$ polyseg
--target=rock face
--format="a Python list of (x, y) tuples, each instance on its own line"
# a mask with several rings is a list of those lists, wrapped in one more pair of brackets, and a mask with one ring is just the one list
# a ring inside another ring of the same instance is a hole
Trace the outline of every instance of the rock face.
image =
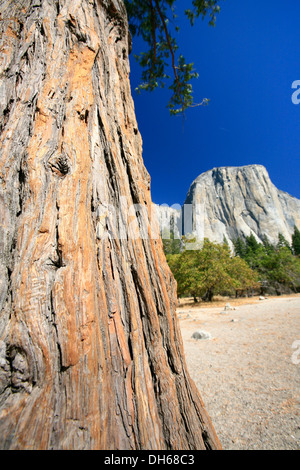
[[(266, 168), (260, 165), (251, 165), (240, 167), (229, 167), (215, 168), (202, 174), (192, 183), (182, 210), (182, 218), (179, 211), (176, 219), (183, 234), (194, 233), (199, 240), (206, 238), (222, 244), (225, 236), (230, 243), (238, 237), (245, 237), (253, 234), (260, 243), (266, 236), (270, 242), (276, 244), (280, 232), (290, 243), (295, 224), (300, 228), (300, 201), (286, 193), (277, 189), (271, 181)], [(163, 209), (164, 216), (161, 220), (162, 227), (166, 229), (167, 209)]]
[(182, 211), (180, 205), (175, 205), (171, 207), (167, 205), (157, 205), (153, 204), (154, 209), (156, 213), (158, 219), (159, 225), (161, 229), (162, 235), (167, 237), (170, 233), (172, 231), (179, 240), (182, 234)]
[(218, 449), (220, 445), (197, 391), (186, 370), (181, 337), (175, 313), (176, 301), (176, 285), (165, 260), (156, 217), (151, 217), (150, 180), (142, 159), (142, 141), (138, 131), (130, 89), (128, 57), (130, 46), (125, 7), (121, 0), (35, 0), (21, 1), (3, 0), (1, 4), (1, 34), (0, 221), (0, 449)]

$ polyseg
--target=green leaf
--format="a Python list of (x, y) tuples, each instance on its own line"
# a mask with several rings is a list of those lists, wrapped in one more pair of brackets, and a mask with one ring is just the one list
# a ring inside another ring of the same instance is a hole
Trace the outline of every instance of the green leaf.
[[(127, 9), (130, 31), (133, 36), (141, 36), (146, 46), (146, 51), (134, 56), (143, 70), (142, 75), (143, 83), (138, 87), (139, 91), (152, 91), (159, 87), (164, 88), (166, 82), (170, 80), (170, 75), (167, 71), (172, 69), (173, 81), (169, 85), (171, 96), (167, 106), (172, 115), (183, 114), (188, 107), (207, 105), (209, 100), (205, 98), (195, 105), (192, 93), (192, 81), (200, 76), (193, 68), (193, 63), (186, 63), (182, 55), (175, 57), (179, 47), (173, 33), (179, 33), (179, 27), (175, 22), (177, 16), (175, 12), (176, 0), (125, 0), (125, 5)], [(200, 17), (205, 18), (208, 14), (210, 26), (215, 26), (216, 16), (220, 11), (218, 3), (223, 0), (193, 0), (190, 8), (185, 9), (185, 15), (193, 27), (196, 19)]]

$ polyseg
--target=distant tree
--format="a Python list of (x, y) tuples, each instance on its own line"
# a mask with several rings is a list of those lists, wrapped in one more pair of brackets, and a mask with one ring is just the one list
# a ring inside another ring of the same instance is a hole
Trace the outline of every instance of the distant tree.
[(259, 243), (253, 234), (249, 235), (251, 236), (246, 237), (246, 241), (247, 247), (248, 252), (256, 253), (259, 249), (261, 244)]
[(300, 288), (300, 261), (297, 257), (293, 256), (289, 248), (287, 247), (281, 247), (276, 250), (270, 255), (266, 255), (261, 261), (258, 271), (260, 278), (266, 280), (270, 286), (274, 287), (277, 293), (279, 294), (283, 291), (290, 290), (297, 292)]
[(184, 252), (181, 254), (167, 255), (167, 260), (173, 274), (177, 282), (177, 294), (179, 297), (187, 295), (190, 295), (194, 297), (195, 302), (197, 302), (197, 298), (198, 292), (195, 286), (194, 278), (196, 274), (196, 271), (193, 272), (193, 266), (192, 262), (193, 258), (193, 252)]
[(241, 258), (233, 257), (227, 244), (217, 244), (205, 239), (202, 248), (198, 250), (188, 250), (179, 255), (168, 256), (167, 259), (177, 282), (179, 296), (186, 295), (191, 295), (196, 302), (199, 296), (205, 301), (211, 301), (216, 294), (234, 294), (239, 291), (247, 290), (257, 285), (257, 276)]
[[(241, 295), (254, 289), (264, 291), (272, 289), (278, 294), (289, 291), (300, 292), (300, 257), (293, 255), (290, 245), (283, 235), (279, 233), (278, 242), (275, 246), (264, 236), (263, 243), (259, 243), (253, 234), (243, 239), (239, 237), (233, 242), (235, 255), (233, 256), (227, 243), (219, 244), (213, 243), (206, 239), (201, 245), (194, 237), (185, 237), (183, 241), (184, 252), (176, 256), (167, 258), (178, 284), (178, 295), (193, 295), (195, 302), (199, 296), (204, 300), (210, 301), (215, 294)], [(298, 236), (300, 232), (295, 228), (293, 249), (296, 253)], [(191, 245), (195, 249), (189, 249)]]
[[(281, 233), (279, 235), (277, 245), (272, 245), (265, 236), (263, 243), (258, 243), (253, 235), (247, 237), (245, 242), (239, 239), (237, 239), (234, 245), (236, 254), (245, 260), (251, 269), (256, 272), (261, 284), (265, 289), (270, 288), (274, 289), (279, 294), (284, 291), (292, 290), (293, 291), (298, 291), (300, 287), (300, 280), (299, 276), (300, 262), (292, 253), (292, 250), (288, 242)], [(296, 248), (297, 246), (297, 228), (294, 237)], [(293, 245), (293, 251), (296, 251)]]
[[(269, 254), (273, 253), (276, 248), (270, 241), (266, 235), (263, 238), (263, 244), (262, 242), (265, 252), (265, 253)], [(283, 238), (279, 237), (278, 239), (280, 243), (283, 242), (284, 236)]]
[(237, 238), (237, 239), (233, 241), (235, 255), (241, 257), (241, 258), (245, 258), (247, 249), (247, 246), (244, 240), (240, 237)]
[(187, 250), (191, 251), (192, 250), (199, 250), (201, 249), (203, 245), (203, 241), (199, 241), (195, 235), (193, 234), (182, 235), (182, 247), (183, 251)]
[(247, 247), (246, 254), (244, 258), (252, 270), (253, 269), (258, 270), (260, 266), (262, 261), (267, 254), (267, 252), (263, 244), (258, 244), (256, 248), (254, 249), (251, 247)]
[(223, 237), (223, 244), (226, 244), (229, 248), (229, 243), (227, 238), (224, 234)]
[(300, 233), (299, 229), (295, 226), (294, 227), (294, 232), (292, 236), (292, 246), (293, 252), (296, 256), (300, 255)]
[(287, 248), (291, 251), (292, 251), (292, 249), (289, 243), (281, 233), (279, 233), (278, 238), (277, 249), (284, 248), (284, 247)]
[(259, 288), (259, 278), (258, 273), (250, 268), (246, 261), (238, 256), (231, 258), (228, 266), (228, 270), (231, 280), (232, 290), (234, 290), (236, 297), (243, 294), (244, 292), (248, 292), (256, 288)]
[(174, 231), (165, 229), (162, 233), (162, 238), (164, 251), (166, 255), (175, 254), (179, 254), (181, 250), (181, 239), (175, 238)]
[[(169, 86), (171, 96), (168, 106), (171, 114), (183, 113), (188, 108), (207, 104), (209, 100), (205, 98), (195, 105), (193, 97), (191, 81), (199, 76), (194, 69), (194, 64), (186, 62), (182, 54), (177, 55), (178, 47), (175, 35), (179, 32), (179, 27), (176, 23), (177, 16), (175, 12), (176, 0), (125, 0), (131, 32), (133, 36), (137, 35), (142, 37), (147, 46), (147, 50), (135, 56), (143, 70), (142, 77), (143, 83), (139, 85), (138, 90), (152, 91), (158, 87), (163, 88), (167, 81), (171, 79), (168, 68), (172, 71), (173, 78)], [(209, 17), (209, 25), (216, 26), (216, 17), (220, 10), (219, 4), (221, 0), (191, 0), (190, 7), (185, 10), (185, 14), (192, 27), (198, 17)]]

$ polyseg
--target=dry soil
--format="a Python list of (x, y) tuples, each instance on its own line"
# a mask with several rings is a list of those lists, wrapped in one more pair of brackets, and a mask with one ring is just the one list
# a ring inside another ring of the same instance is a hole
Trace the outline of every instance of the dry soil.
[[(177, 312), (179, 317), (188, 369), (199, 390), (224, 450), (300, 450), (300, 295), (262, 299), (257, 298), (238, 300), (221, 299), (211, 305), (186, 303), (179, 305)], [(199, 330), (210, 333), (211, 339), (192, 339), (193, 333)], [(231, 309), (224, 311), (224, 307), (229, 301)]]

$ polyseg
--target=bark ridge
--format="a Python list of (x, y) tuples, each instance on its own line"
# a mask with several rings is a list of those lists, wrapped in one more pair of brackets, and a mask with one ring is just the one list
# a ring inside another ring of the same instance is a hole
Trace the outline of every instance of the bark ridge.
[(187, 372), (180, 333), (175, 313), (176, 286), (165, 259), (150, 196), (150, 179), (142, 161), (142, 142), (136, 121), (129, 80), (130, 41), (124, 3), (119, 0), (35, 0), (19, 1), (5, 0), (1, 2), (0, 77), (0, 276), (0, 449), (216, 449), (220, 445), (197, 391)]

